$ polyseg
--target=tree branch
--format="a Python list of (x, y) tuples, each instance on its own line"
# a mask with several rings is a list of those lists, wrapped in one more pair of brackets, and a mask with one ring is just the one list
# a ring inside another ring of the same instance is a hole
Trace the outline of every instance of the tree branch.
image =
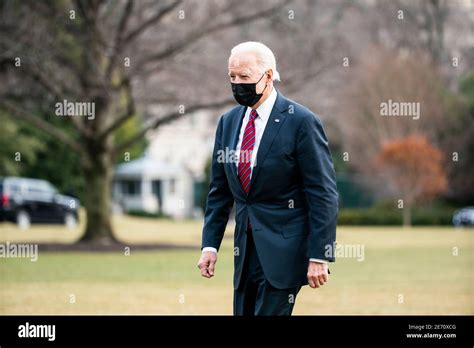
[[(59, 83), (52, 78), (50, 72), (45, 70), (44, 65), (43, 68), (39, 67), (35, 61), (31, 60), (29, 64), (25, 64), (23, 70), (20, 71), (26, 71), (26, 78), (30, 78), (44, 88), (46, 92), (50, 94), (57, 101), (59, 101), (66, 97), (67, 94), (70, 94), (70, 91), (65, 91), (66, 86)], [(79, 132), (86, 135), (87, 130), (79, 119), (73, 118), (72, 122)], [(13, 58), (9, 58), (10, 61), (13, 62)]]
[(25, 110), (21, 109), (12, 103), (7, 101), (2, 101), (0, 105), (3, 109), (7, 111), (6, 115), (14, 119), (20, 119), (31, 124), (45, 132), (55, 137), (79, 153), (83, 155), (83, 150), (79, 142), (73, 140), (70, 135), (40, 118), (32, 116), (32, 114)]
[(112, 48), (113, 51), (105, 69), (106, 73), (107, 80), (109, 80), (118, 57), (117, 51), (121, 50), (120, 46), (122, 45), (123, 39), (123, 35), (126, 30), (127, 26), (131, 13), (133, 9), (133, 0), (128, 0), (123, 10), (122, 15), (119, 21), (116, 34), (115, 35), (114, 44)]
[(150, 27), (161, 20), (164, 16), (170, 12), (180, 4), (182, 3), (182, 0), (179, 0), (167, 6), (166, 6), (161, 9), (154, 15), (144, 22), (139, 26), (132, 31), (124, 38), (123, 42), (125, 47), (135, 39), (142, 33)]
[(107, 43), (102, 34), (97, 26), (97, 21), (99, 9), (101, 1), (95, 1), (75, 0), (75, 5), (80, 14), (83, 18), (86, 25), (84, 29), (88, 31), (90, 36), (94, 37), (94, 41), (99, 42), (103, 47), (107, 47)]
[(123, 39), (123, 35), (127, 28), (127, 25), (130, 18), (130, 16), (133, 10), (133, 2), (132, 0), (128, 0), (125, 6), (124, 7), (122, 15), (118, 26), (116, 35), (115, 39), (115, 43), (114, 47), (118, 47), (120, 43)]
[(108, 80), (110, 77), (117, 61), (119, 54), (146, 30), (161, 20), (164, 16), (170, 12), (183, 1), (179, 0), (159, 10), (151, 17), (129, 33), (124, 36), (124, 34), (127, 28), (127, 24), (133, 7), (133, 1), (129, 0), (126, 4), (117, 28), (117, 32), (113, 48), (113, 52), (106, 69), (106, 75)]
[(123, 83), (124, 89), (125, 87), (126, 93), (127, 105), (123, 114), (110, 124), (99, 136), (100, 139), (103, 139), (121, 126), (129, 119), (135, 115), (135, 105), (132, 93), (132, 88), (130, 84), (130, 80), (126, 79)]
[(202, 104), (197, 104), (187, 107), (186, 108), (184, 113), (177, 111), (171, 112), (166, 115), (155, 120), (132, 137), (128, 140), (121, 144), (116, 145), (113, 150), (114, 155), (126, 149), (143, 138), (149, 130), (155, 129), (165, 124), (169, 123), (182, 117), (190, 113), (201, 110), (206, 109), (213, 109), (223, 107), (227, 105), (231, 104), (235, 102), (233, 98), (212, 103)]
[(293, 0), (288, 0), (271, 8), (263, 10), (247, 16), (235, 17), (225, 23), (219, 23), (201, 30), (193, 31), (190, 35), (178, 42), (155, 54), (150, 55), (141, 60), (136, 66), (143, 67), (147, 64), (159, 61), (176, 53), (183, 49), (191, 43), (200, 39), (205, 36), (217, 31), (226, 29), (244, 24), (261, 18), (267, 16), (269, 16), (275, 13), (284, 6), (291, 2)]

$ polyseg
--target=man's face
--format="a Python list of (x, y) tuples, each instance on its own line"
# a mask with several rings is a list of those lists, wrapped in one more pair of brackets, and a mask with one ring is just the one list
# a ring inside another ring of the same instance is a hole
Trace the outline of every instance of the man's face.
[[(257, 63), (256, 57), (252, 54), (237, 54), (230, 57), (228, 66), (230, 81), (233, 83), (255, 83), (262, 77), (262, 73), (259, 69)], [(264, 76), (256, 86), (256, 93), (258, 94), (262, 93), (263, 90), (268, 79)]]

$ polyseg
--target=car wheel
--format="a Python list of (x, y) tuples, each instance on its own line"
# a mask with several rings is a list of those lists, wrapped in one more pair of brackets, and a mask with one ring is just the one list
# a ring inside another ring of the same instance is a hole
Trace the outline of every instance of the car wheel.
[(76, 228), (78, 223), (77, 219), (74, 214), (70, 213), (68, 213), (65, 215), (64, 222), (65, 224), (68, 229), (72, 229)]
[(31, 218), (28, 212), (22, 210), (18, 212), (16, 218), (16, 222), (19, 228), (23, 230), (29, 229), (31, 224)]

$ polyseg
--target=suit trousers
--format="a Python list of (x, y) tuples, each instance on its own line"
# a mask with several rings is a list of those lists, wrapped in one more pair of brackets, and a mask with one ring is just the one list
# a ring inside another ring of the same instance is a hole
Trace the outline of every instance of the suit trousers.
[(301, 288), (301, 286), (285, 289), (278, 289), (272, 286), (266, 279), (260, 263), (250, 227), (247, 231), (247, 241), (244, 264), (239, 287), (234, 290), (234, 316), (266, 316), (273, 315), (288, 316), (292, 313), (297, 294)]

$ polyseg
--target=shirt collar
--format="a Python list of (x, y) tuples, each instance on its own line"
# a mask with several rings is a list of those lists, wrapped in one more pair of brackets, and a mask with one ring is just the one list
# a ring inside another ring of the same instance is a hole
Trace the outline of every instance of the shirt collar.
[[(269, 96), (268, 97), (256, 110), (258, 114), (262, 119), (265, 123), (268, 120), (277, 98), (277, 94), (276, 90), (274, 86), (272, 86), (272, 90)], [(249, 115), (251, 111), (251, 107), (248, 107), (247, 114), (248, 115)]]

